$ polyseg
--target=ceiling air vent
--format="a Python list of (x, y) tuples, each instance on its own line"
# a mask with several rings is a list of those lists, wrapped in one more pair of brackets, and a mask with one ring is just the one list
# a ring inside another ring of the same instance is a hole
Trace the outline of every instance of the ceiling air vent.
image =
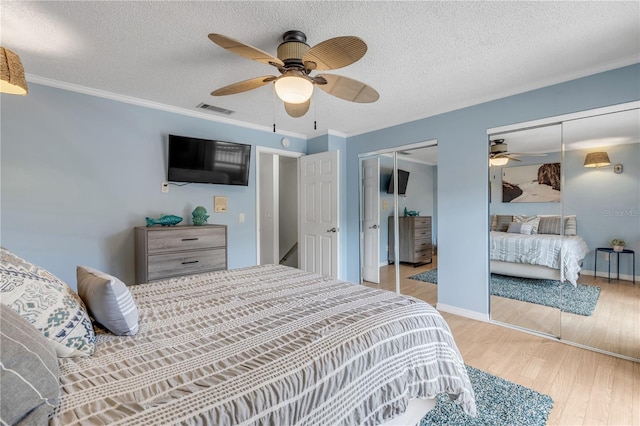
[(234, 113), (235, 113), (235, 111), (215, 106), (204, 103), (199, 103), (196, 107), (200, 109), (204, 109), (207, 110), (226, 115), (230, 115)]

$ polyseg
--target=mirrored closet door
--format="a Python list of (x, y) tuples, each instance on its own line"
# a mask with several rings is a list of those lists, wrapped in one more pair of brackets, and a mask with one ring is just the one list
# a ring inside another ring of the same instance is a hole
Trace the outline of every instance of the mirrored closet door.
[[(555, 280), (559, 279), (557, 261), (539, 252), (540, 248), (559, 251), (562, 244), (561, 229), (540, 229), (547, 218), (559, 218), (562, 213), (561, 200), (562, 127), (558, 124), (490, 135), (490, 158), (489, 162), (491, 191), (490, 204), (490, 292), (491, 316), (493, 320), (557, 337), (561, 331), (561, 288)], [(541, 232), (554, 232), (541, 236)]]
[(437, 259), (436, 255), (437, 221), (437, 148), (433, 141), (360, 156), (361, 174), (361, 227), (361, 274), (363, 284), (414, 296), (433, 305), (437, 304)]
[[(640, 360), (640, 282), (634, 276), (638, 271), (640, 240), (640, 111), (635, 109), (563, 122), (564, 165), (563, 170), (564, 180), (563, 207), (566, 218), (576, 217), (577, 235), (584, 239), (589, 251), (582, 261), (582, 267), (575, 289), (572, 285), (562, 294), (567, 308), (562, 311), (562, 339), (635, 359)], [(623, 252), (613, 252), (612, 239), (623, 239), (626, 244)], [(568, 246), (572, 244), (571, 230), (565, 229)]]
[[(491, 197), (490, 201), (491, 311), (492, 320), (556, 337), (562, 340), (631, 359), (640, 360), (640, 284), (638, 280), (640, 241), (640, 112), (636, 103), (580, 114), (580, 118), (566, 117), (553, 125), (489, 135), (491, 141), (504, 140), (508, 147), (493, 148), (493, 158), (511, 157), (506, 165), (490, 165)], [(536, 264), (546, 264), (554, 273), (535, 276), (530, 271), (529, 258)], [(531, 201), (531, 197), (547, 197), (558, 180), (559, 201)], [(520, 289), (505, 290), (503, 281), (531, 280)], [(527, 178), (520, 178), (519, 167), (536, 164), (537, 170)], [(536, 216), (537, 234), (529, 237), (527, 224)], [(624, 240), (624, 247), (614, 249), (613, 239)], [(553, 139), (559, 148), (540, 148)], [(514, 155), (498, 155), (502, 150)], [(547, 154), (543, 157), (532, 156), (541, 153)]]

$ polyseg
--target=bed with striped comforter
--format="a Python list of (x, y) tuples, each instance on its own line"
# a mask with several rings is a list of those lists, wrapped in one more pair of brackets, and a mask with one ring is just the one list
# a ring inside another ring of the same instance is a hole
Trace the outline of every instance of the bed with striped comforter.
[(97, 348), (93, 357), (61, 359), (62, 396), (50, 425), (90, 424), (131, 425), (205, 424), (212, 425), (253, 424), (286, 425), (378, 424), (402, 412), (409, 398), (430, 398), (444, 391), (468, 413), (475, 415), (474, 395), (463, 362), (446, 322), (433, 307), (416, 299), (345, 282), (283, 266), (268, 265), (182, 277), (130, 287), (140, 312), (140, 329), (136, 336), (117, 336), (99, 333)]
[(559, 270), (561, 281), (567, 280), (575, 286), (581, 269), (581, 263), (589, 250), (583, 238), (579, 236), (564, 236), (549, 234), (526, 235), (513, 233), (490, 231), (490, 259), (500, 261), (543, 266)]

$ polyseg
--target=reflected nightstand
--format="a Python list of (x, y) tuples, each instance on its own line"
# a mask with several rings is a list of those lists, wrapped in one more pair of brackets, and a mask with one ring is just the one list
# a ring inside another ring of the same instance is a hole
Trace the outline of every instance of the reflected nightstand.
[(632, 276), (634, 286), (635, 284), (635, 254), (634, 250), (626, 249), (621, 250), (623, 251), (615, 251), (611, 248), (606, 248), (600, 247), (596, 249), (594, 267), (594, 278), (596, 277), (597, 269), (597, 264), (598, 252), (602, 252), (609, 253), (608, 272), (608, 280), (610, 283), (611, 277), (610, 278), (611, 260), (611, 253), (615, 253), (617, 256), (617, 280), (619, 280), (620, 274), (619, 272), (620, 254), (631, 254), (632, 256), (633, 275)]

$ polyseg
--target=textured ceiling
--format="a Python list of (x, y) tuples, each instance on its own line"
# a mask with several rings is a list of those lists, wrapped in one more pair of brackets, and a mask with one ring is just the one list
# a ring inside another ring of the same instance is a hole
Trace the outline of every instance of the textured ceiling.
[[(382, 128), (633, 63), (640, 62), (640, 2), (626, 2), (243, 2), (4, 2), (0, 3), (2, 45), (19, 53), (30, 81), (42, 82), (54, 80), (194, 111), (201, 102), (236, 111), (228, 118), (271, 129), (274, 119), (279, 130), (312, 137), (331, 130), (349, 135)], [(210, 97), (210, 91), (238, 81), (274, 73), (274, 68), (230, 53), (211, 42), (206, 36), (213, 32), (227, 35), (275, 55), (282, 33), (293, 28), (305, 32), (310, 46), (339, 35), (356, 35), (368, 43), (367, 55), (353, 65), (328, 73), (347, 76), (369, 84), (380, 92), (380, 100), (372, 104), (357, 104), (338, 99), (317, 90), (308, 115), (295, 119), (287, 116), (280, 101), (275, 104), (270, 86), (227, 97)], [(216, 113), (204, 112), (214, 117), (225, 117)]]

